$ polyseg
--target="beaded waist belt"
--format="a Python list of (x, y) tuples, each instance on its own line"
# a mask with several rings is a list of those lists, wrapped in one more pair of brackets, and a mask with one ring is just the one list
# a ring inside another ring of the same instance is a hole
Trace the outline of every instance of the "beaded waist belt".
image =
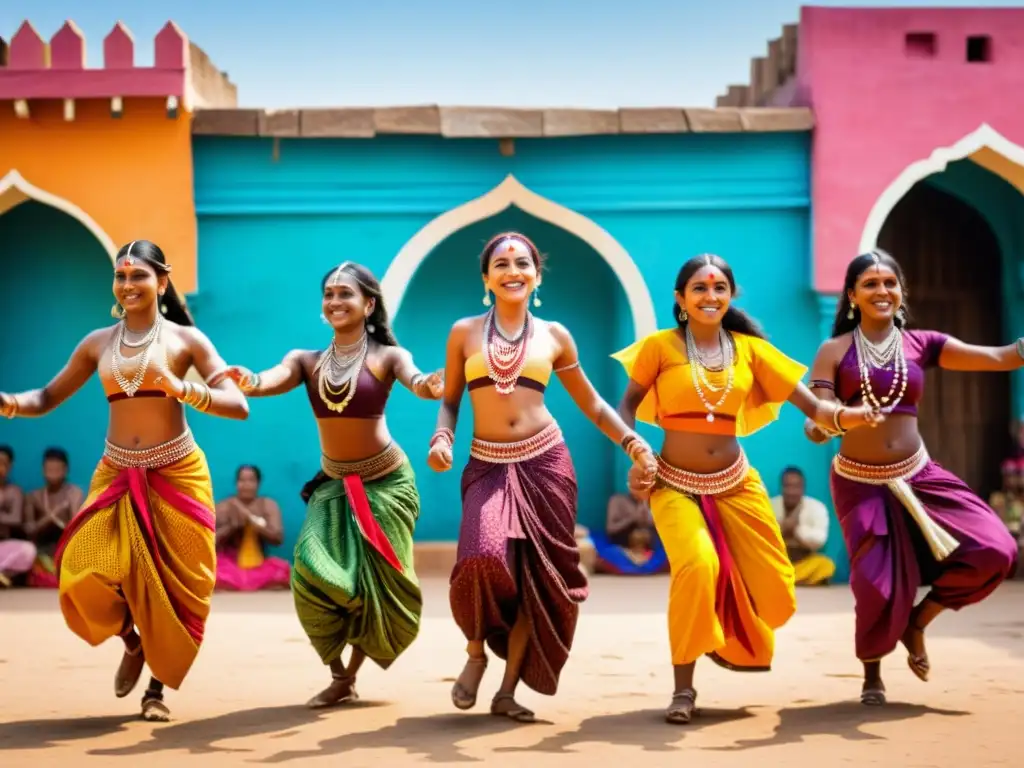
[(914, 455), (897, 463), (882, 465), (869, 465), (854, 461), (839, 454), (833, 459), (833, 469), (838, 476), (852, 481), (870, 485), (885, 486), (898, 500), (921, 530), (924, 538), (937, 561), (942, 561), (959, 546), (959, 542), (933, 520), (914, 492), (908, 481), (925, 467), (931, 459), (923, 443)]
[(551, 448), (563, 441), (563, 436), (560, 428), (557, 423), (553, 422), (534, 436), (521, 441), (507, 443), (489, 442), (474, 438), (471, 443), (470, 450), (470, 455), (474, 458), (490, 463), (514, 463), (531, 459), (544, 453)]
[(331, 459), (325, 455), (321, 455), (321, 470), (332, 479), (341, 480), (348, 476), (359, 476), (365, 483), (385, 476), (397, 470), (407, 459), (402, 449), (393, 441), (381, 452), (366, 459), (355, 461), (340, 461)]
[(135, 468), (143, 468), (154, 469), (170, 465), (186, 457), (196, 449), (196, 443), (190, 430), (186, 429), (181, 435), (166, 442), (149, 448), (139, 449), (130, 449), (114, 445), (109, 440), (105, 442), (103, 458), (113, 465), (122, 469)]
[(731, 490), (742, 483), (748, 472), (749, 464), (746, 455), (742, 451), (732, 466), (718, 472), (705, 474), (686, 471), (668, 464), (659, 454), (658, 459), (657, 483), (681, 493), (699, 496), (719, 494)]
[(854, 461), (839, 454), (833, 459), (833, 467), (838, 475), (847, 479), (867, 484), (878, 485), (885, 485), (893, 481), (909, 479), (919, 472), (931, 460), (924, 444), (910, 457), (897, 463), (882, 465), (869, 465)]

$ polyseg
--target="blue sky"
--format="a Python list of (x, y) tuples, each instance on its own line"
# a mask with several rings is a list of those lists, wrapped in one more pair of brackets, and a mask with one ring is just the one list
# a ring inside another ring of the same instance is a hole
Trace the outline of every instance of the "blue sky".
[[(764, 53), (768, 39), (778, 36), (783, 24), (798, 21), (800, 3), (787, 0), (312, 0), (179, 0), (175, 2), (128, 0), (5, 0), (0, 6), (0, 36), (9, 39), (26, 17), (46, 39), (71, 17), (86, 34), (89, 67), (102, 64), (102, 39), (117, 20), (125, 21), (136, 37), (138, 64), (152, 64), (152, 37), (168, 19), (173, 19), (239, 87), (240, 107), (369, 106), (416, 104), (591, 107), (711, 105), (728, 84), (748, 82), (750, 58)], [(864, 2), (826, 2), (813, 5), (862, 6), (1020, 6), (1020, 0)]]

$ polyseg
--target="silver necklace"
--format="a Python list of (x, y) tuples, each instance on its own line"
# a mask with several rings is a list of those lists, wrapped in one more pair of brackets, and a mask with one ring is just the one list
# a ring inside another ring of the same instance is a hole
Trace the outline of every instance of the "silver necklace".
[[(132, 344), (126, 344), (125, 339), (126, 326), (124, 319), (119, 323), (113, 346), (111, 364), (111, 370), (114, 380), (122, 391), (129, 397), (133, 397), (141, 387), (148, 369), (152, 347), (159, 335), (162, 324), (162, 317), (158, 315), (154, 324), (140, 341)], [(143, 347), (138, 355), (128, 358), (122, 355), (121, 350), (122, 344), (131, 348)], [(130, 381), (124, 375), (122, 371), (122, 365), (133, 365), (137, 365), (136, 372)]]
[[(875, 409), (887, 413), (891, 412), (900, 402), (906, 391), (908, 380), (908, 368), (903, 347), (902, 331), (894, 327), (888, 336), (879, 344), (874, 344), (866, 338), (858, 325), (854, 332), (854, 342), (860, 376), (860, 387), (863, 401)], [(871, 369), (886, 370), (892, 362), (893, 378), (887, 393), (879, 398), (874, 391), (871, 382)]]
[[(721, 366), (710, 366), (698, 347), (687, 323), (685, 335), (687, 354), (690, 365), (692, 383), (697, 394), (708, 413), (705, 419), (710, 423), (715, 421), (714, 412), (723, 405), (734, 384), (734, 369), (733, 365), (734, 351), (731, 338), (725, 330), (720, 328), (719, 333)], [(726, 383), (720, 387), (711, 383), (707, 375), (708, 371), (717, 372), (726, 370)], [(714, 392), (722, 392), (718, 401), (712, 404), (705, 395), (704, 389)]]
[(338, 345), (333, 338), (329, 347), (322, 353), (314, 370), (319, 372), (318, 394), (323, 403), (332, 411), (340, 413), (345, 409), (356, 393), (358, 378), (368, 350), (368, 338), (365, 332), (355, 343), (347, 345)]

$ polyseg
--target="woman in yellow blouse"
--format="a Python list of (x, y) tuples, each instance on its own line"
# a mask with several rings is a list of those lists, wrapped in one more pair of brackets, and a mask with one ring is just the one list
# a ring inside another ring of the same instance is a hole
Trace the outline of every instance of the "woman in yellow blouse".
[(630, 427), (636, 419), (660, 426), (665, 432), (656, 481), (631, 471), (629, 488), (639, 499), (649, 495), (653, 517), (670, 562), (669, 633), (676, 686), (665, 718), (672, 723), (689, 723), (695, 707), (694, 670), (697, 657), (706, 655), (725, 668), (738, 671), (768, 671), (773, 656), (775, 631), (795, 612), (794, 573), (767, 493), (759, 474), (748, 462), (737, 438), (752, 434), (774, 420), (787, 400), (830, 433), (878, 423), (882, 417), (866, 408), (849, 408), (819, 399), (800, 381), (807, 369), (774, 348), (747, 314), (729, 305), (737, 289), (731, 267), (717, 255), (701, 255), (687, 261), (676, 278), (674, 315), (679, 327), (655, 332), (613, 356), (623, 364), (631, 379), (618, 411)]

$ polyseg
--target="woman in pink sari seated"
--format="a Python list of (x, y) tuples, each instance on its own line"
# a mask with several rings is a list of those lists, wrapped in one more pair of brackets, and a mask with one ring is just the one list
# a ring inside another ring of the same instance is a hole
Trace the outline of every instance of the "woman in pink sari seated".
[(265, 547), (280, 545), (284, 539), (281, 510), (275, 501), (266, 497), (257, 496), (262, 475), (257, 466), (243, 464), (236, 472), (236, 495), (219, 502), (216, 508), (217, 530), (217, 588), (240, 591), (252, 591), (289, 588), (290, 564), (284, 559), (266, 556)]

